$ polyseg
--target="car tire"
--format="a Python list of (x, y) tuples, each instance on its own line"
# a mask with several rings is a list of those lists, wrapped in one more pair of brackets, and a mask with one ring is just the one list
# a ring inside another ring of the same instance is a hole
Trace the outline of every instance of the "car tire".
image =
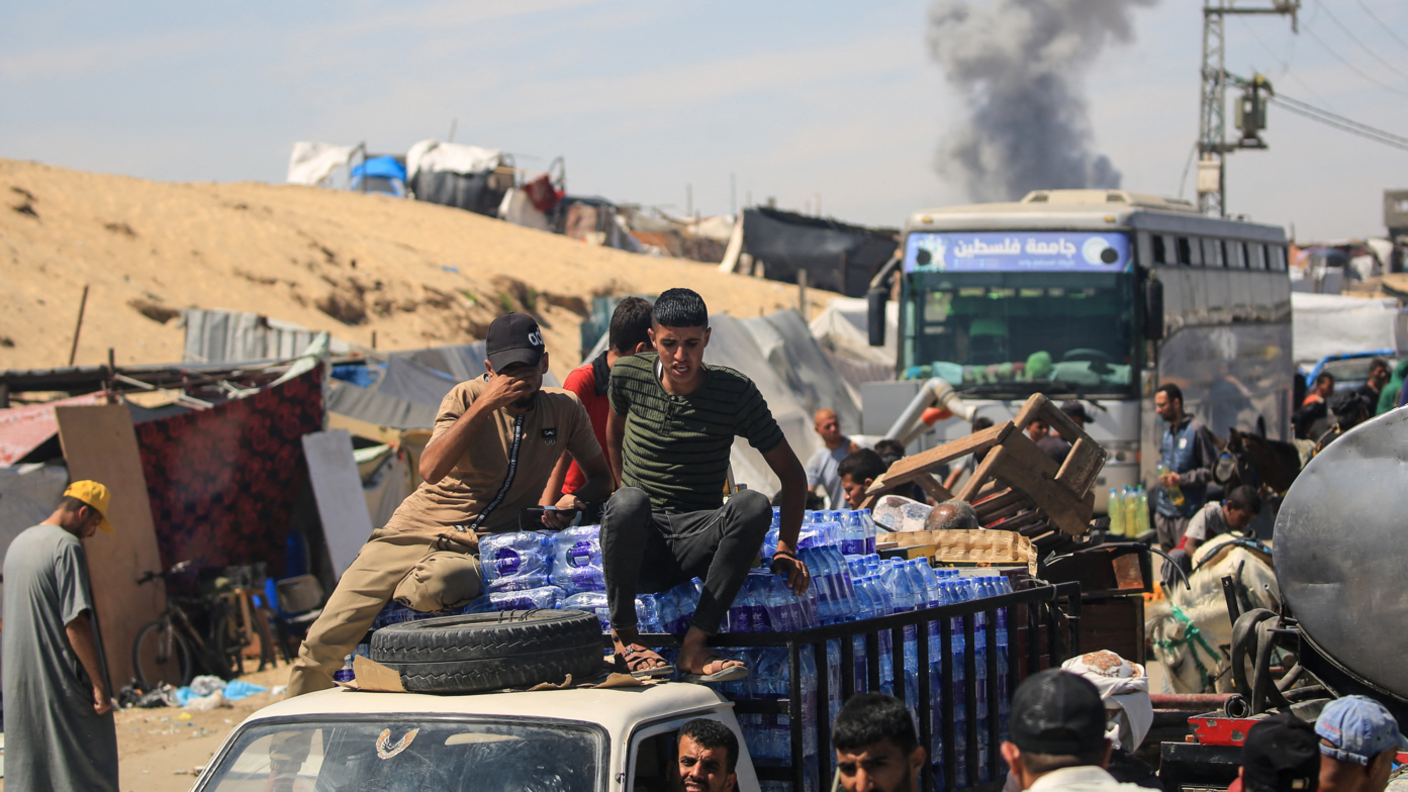
[(372, 636), (371, 659), (399, 673), (404, 687), (411, 692), (460, 693), (527, 687), (543, 683), (562, 683), (570, 674), (575, 681), (599, 676), (606, 669), (603, 659), (604, 647), (599, 623), (593, 614), (581, 611), (531, 610), (452, 616), (400, 623), (377, 630)]

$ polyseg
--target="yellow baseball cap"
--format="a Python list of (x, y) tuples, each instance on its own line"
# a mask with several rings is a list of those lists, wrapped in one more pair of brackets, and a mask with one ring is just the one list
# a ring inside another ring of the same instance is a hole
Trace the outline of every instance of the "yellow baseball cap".
[(97, 482), (89, 480), (83, 480), (71, 483), (62, 495), (66, 497), (73, 497), (84, 502), (99, 512), (102, 517), (97, 528), (105, 533), (111, 534), (115, 532), (114, 528), (106, 516), (111, 498), (109, 490), (103, 485)]

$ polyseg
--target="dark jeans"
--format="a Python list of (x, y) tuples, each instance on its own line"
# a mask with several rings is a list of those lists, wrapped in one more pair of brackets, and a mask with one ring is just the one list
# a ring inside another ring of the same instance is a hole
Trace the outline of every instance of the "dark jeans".
[(704, 582), (704, 588), (691, 624), (709, 635), (716, 634), (750, 570), (756, 564), (763, 541), (771, 523), (771, 507), (766, 497), (749, 489), (732, 496), (720, 509), (682, 514), (652, 513), (649, 498), (642, 489), (627, 487), (616, 492), (607, 503), (601, 521), (601, 540), (604, 577), (612, 627), (619, 631), (635, 629), (637, 622), (635, 600), (638, 593), (660, 593), (699, 576)]

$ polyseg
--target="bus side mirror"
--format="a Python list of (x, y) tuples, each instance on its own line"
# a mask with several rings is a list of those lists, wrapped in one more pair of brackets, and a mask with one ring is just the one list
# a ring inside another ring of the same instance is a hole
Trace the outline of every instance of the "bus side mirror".
[(1144, 314), (1145, 338), (1152, 340), (1161, 340), (1164, 336), (1164, 297), (1163, 284), (1157, 280), (1148, 280), (1145, 285), (1145, 310)]
[(867, 317), (868, 339), (869, 345), (879, 347), (885, 345), (886, 328), (885, 323), (885, 310), (888, 293), (883, 289), (870, 289), (867, 293)]

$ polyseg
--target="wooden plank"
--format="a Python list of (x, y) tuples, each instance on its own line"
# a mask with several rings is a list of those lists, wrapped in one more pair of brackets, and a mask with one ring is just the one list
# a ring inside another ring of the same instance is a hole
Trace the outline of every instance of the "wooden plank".
[(937, 466), (974, 452), (981, 451), (1001, 444), (1013, 429), (1011, 422), (1006, 422), (973, 433), (935, 448), (902, 458), (893, 464), (887, 472), (886, 479), (894, 485), (912, 480), (918, 473), (927, 472)]
[(1047, 423), (1051, 430), (1067, 441), (1073, 444), (1080, 438), (1088, 437), (1080, 427), (1054, 404), (1048, 401), (1041, 411), (1042, 419)]
[(1041, 417), (1042, 409), (1051, 402), (1044, 394), (1037, 393), (1029, 397), (1012, 421), (1015, 427), (1020, 431), (1024, 431), (1032, 420)]
[(958, 499), (971, 503), (974, 499), (974, 496), (994, 474), (1006, 454), (1006, 438), (1011, 438), (1009, 433), (1004, 440), (1004, 444), (996, 446), (989, 450), (982, 461), (957, 495)]
[(1088, 529), (1088, 518), (1082, 519), (1079, 504), (1064, 487), (1053, 480), (1057, 469), (1056, 463), (1025, 436), (1015, 434), (1000, 449), (1005, 452), (999, 456), (1003, 469), (1033, 500), (1061, 530), (1072, 535), (1083, 535)]
[(1026, 495), (1018, 490), (1010, 488), (1004, 492), (992, 496), (984, 500), (975, 501), (972, 505), (980, 517), (1005, 508), (1014, 504), (1020, 504), (1026, 500)]
[(952, 494), (936, 480), (933, 476), (926, 473), (919, 475), (915, 478), (915, 482), (932, 498), (938, 503), (952, 499)]
[(341, 414), (328, 412), (328, 429), (343, 429), (353, 435), (379, 443), (390, 444), (397, 444), (403, 434), (402, 430), (384, 426), (379, 426), (372, 423)]
[(372, 526), (354, 457), (351, 437), (346, 430), (332, 429), (308, 434), (300, 438), (334, 576), (339, 577), (349, 567), (372, 532)]
[(143, 573), (162, 569), (140, 454), (129, 410), (125, 405), (55, 407), (60, 439), (71, 481), (90, 479), (106, 485), (112, 495), (107, 517), (116, 530), (112, 535), (99, 532), (84, 542), (89, 564), (89, 575), (114, 695), (133, 677), (132, 648), (140, 627), (159, 617), (165, 606), (165, 590), (159, 581), (141, 585), (135, 582)]
[(1073, 444), (1065, 460), (1056, 476), (1056, 480), (1065, 486), (1075, 498), (1081, 498), (1090, 489), (1106, 460), (1106, 452), (1088, 437), (1079, 437)]

